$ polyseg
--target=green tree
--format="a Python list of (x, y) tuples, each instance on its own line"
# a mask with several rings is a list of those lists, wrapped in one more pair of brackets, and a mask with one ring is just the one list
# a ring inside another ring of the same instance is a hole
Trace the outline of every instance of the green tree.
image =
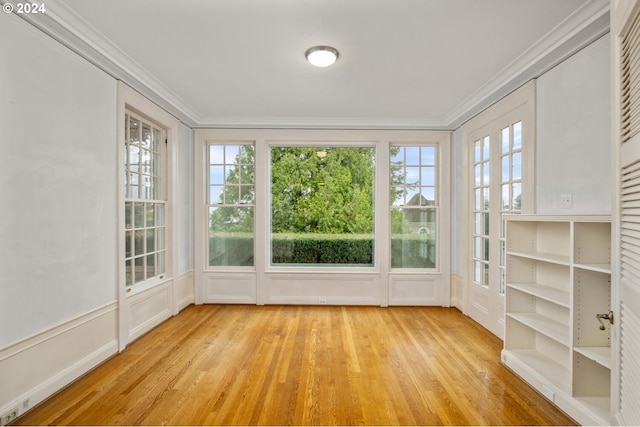
[(276, 147), (271, 150), (271, 181), (272, 231), (278, 233), (369, 234), (373, 233), (374, 167), (374, 149), (369, 147)]

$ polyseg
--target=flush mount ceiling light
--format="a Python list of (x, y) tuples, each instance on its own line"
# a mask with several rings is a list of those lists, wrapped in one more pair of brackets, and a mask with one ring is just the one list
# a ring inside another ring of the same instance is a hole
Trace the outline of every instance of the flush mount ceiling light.
[(305, 56), (308, 61), (313, 65), (317, 67), (327, 67), (333, 64), (339, 58), (339, 54), (338, 50), (332, 47), (328, 46), (315, 46), (310, 48), (305, 52)]

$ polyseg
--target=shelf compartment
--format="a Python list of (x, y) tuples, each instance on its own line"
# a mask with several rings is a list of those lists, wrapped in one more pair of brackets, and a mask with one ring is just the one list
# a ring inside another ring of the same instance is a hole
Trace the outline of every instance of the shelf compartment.
[(611, 347), (574, 347), (574, 351), (590, 359), (608, 369), (611, 369)]
[(610, 274), (588, 270), (574, 269), (573, 309), (574, 323), (574, 347), (610, 347), (611, 326), (608, 321), (604, 319), (605, 330), (600, 329), (601, 324), (596, 317), (597, 314), (608, 313), (611, 307), (611, 278)]
[(569, 346), (570, 338), (569, 328), (567, 325), (551, 319), (543, 315), (536, 313), (507, 313), (507, 316), (532, 329), (565, 346)]
[[(507, 256), (507, 266), (506, 282), (514, 284), (517, 283), (527, 283), (534, 284), (541, 287), (555, 289), (564, 293), (569, 294), (571, 289), (571, 284), (570, 267), (522, 257), (511, 254)], [(564, 296), (559, 299), (564, 301)]]
[[(549, 357), (540, 351), (527, 349), (505, 349), (502, 353), (502, 359), (504, 363), (512, 368), (519, 368), (525, 369), (534, 374), (541, 377), (546, 381), (565, 393), (570, 394), (571, 375), (569, 369)], [(515, 370), (520, 371), (520, 369)]]
[(507, 252), (513, 254), (543, 261), (569, 264), (571, 256), (571, 230), (570, 223), (563, 221), (515, 221), (507, 221)]
[(581, 353), (574, 351), (573, 360), (573, 373), (572, 396), (582, 398), (610, 398), (611, 369), (606, 367)]
[(574, 262), (578, 265), (603, 265), (610, 266), (611, 260), (611, 226), (610, 222), (581, 222), (579, 221), (574, 223)]
[(565, 291), (536, 283), (507, 283), (507, 287), (521, 291), (534, 297), (542, 299), (567, 308), (571, 307), (571, 297), (570, 293)]

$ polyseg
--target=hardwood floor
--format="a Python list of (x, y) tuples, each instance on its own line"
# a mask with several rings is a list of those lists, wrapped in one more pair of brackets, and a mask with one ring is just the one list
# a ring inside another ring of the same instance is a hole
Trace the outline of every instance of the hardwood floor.
[(443, 308), (392, 307), (273, 306), (206, 305), (190, 307), (130, 345), (122, 352), (15, 421), (21, 425), (426, 425), (574, 425), (573, 421), (507, 369), (500, 362), (501, 341), (455, 309)]

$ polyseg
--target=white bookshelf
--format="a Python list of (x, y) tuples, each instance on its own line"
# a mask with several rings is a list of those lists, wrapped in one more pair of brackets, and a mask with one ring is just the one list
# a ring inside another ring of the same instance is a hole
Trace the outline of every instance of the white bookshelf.
[(606, 216), (572, 216), (506, 215), (507, 260), (506, 275), (505, 338), (501, 361), (581, 424), (610, 425), (610, 388), (611, 370), (610, 325), (605, 319), (606, 330), (601, 330), (596, 314), (609, 312), (611, 305), (611, 266), (610, 262), (611, 232), (610, 218)]

